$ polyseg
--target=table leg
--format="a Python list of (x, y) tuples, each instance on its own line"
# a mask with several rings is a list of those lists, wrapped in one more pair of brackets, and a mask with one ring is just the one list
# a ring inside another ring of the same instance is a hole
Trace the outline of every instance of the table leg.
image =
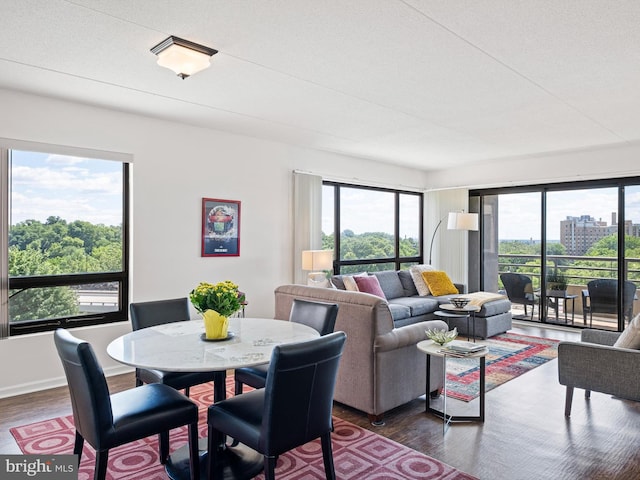
[(480, 393), (480, 405), (479, 418), (482, 423), (485, 419), (485, 358), (484, 356), (480, 358), (480, 387), (479, 385), (480, 390), (479, 395)]

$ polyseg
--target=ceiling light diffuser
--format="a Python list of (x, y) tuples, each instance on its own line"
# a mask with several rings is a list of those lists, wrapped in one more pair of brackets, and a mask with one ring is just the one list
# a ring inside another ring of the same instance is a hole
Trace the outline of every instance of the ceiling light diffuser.
[(174, 36), (170, 36), (152, 48), (151, 52), (158, 56), (157, 63), (161, 66), (168, 68), (173, 71), (180, 77), (184, 79), (210, 66), (210, 57), (217, 53), (217, 50), (186, 40)]

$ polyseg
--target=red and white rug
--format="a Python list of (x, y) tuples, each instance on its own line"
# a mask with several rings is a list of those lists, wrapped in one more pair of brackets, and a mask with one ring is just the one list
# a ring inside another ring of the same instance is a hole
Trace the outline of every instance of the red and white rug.
[[(338, 479), (397, 480), (468, 480), (477, 479), (448, 465), (360, 427), (334, 417), (334, 431), (332, 435), (334, 463)], [(107, 480), (154, 480), (167, 478), (164, 468), (158, 461), (157, 435), (110, 450)], [(75, 434), (72, 416), (65, 416), (9, 429), (24, 454), (72, 454)], [(320, 441), (314, 441), (285, 454), (278, 459), (276, 475), (279, 480), (308, 480), (325, 478)], [(206, 436), (206, 408), (213, 400), (213, 388), (210, 383), (191, 388), (191, 398), (200, 405), (200, 436)], [(79, 480), (93, 479), (95, 456), (93, 449), (85, 443), (81, 465), (78, 476)], [(186, 427), (171, 432), (171, 450), (182, 446), (187, 442)], [(232, 395), (232, 379), (227, 379), (227, 395)], [(262, 474), (255, 478), (263, 479)]]

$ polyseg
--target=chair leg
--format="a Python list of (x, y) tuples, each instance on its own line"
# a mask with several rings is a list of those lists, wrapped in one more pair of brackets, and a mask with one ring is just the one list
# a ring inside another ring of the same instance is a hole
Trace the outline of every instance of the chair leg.
[(275, 480), (275, 469), (277, 461), (277, 457), (273, 456), (268, 456), (264, 455), (264, 472), (265, 480)]
[(169, 431), (164, 431), (159, 434), (159, 456), (161, 464), (166, 464), (169, 454)]
[(189, 397), (190, 391), (190, 387), (187, 386), (185, 389), (185, 396)]
[(591, 390), (585, 390), (585, 399), (589, 399), (590, 397)]
[(198, 443), (198, 423), (197, 421), (189, 425), (188, 430), (189, 436), (190, 468), (191, 476), (191, 480), (199, 480), (200, 476), (200, 463)]
[(222, 478), (222, 467), (219, 453), (221, 448), (223, 448), (224, 434), (213, 427), (209, 425), (208, 430), (208, 439), (207, 478), (211, 479), (218, 478)]
[(323, 457), (326, 479), (329, 480), (336, 480), (335, 470), (333, 460), (331, 437), (330, 431), (328, 432), (321, 437), (321, 443), (322, 447)]
[(78, 467), (80, 466), (81, 458), (83, 450), (84, 440), (83, 436), (77, 431), (76, 430), (75, 436), (75, 440), (73, 453), (78, 456)]
[(107, 450), (97, 450), (96, 453), (96, 458), (94, 476), (94, 480), (105, 480), (107, 468), (109, 451)]
[(237, 380), (235, 382), (234, 395), (239, 395), (243, 393), (243, 383)]
[(572, 402), (574, 387), (567, 386), (566, 388), (565, 407), (565, 414), (564, 412), (565, 417), (569, 417), (571, 413)]

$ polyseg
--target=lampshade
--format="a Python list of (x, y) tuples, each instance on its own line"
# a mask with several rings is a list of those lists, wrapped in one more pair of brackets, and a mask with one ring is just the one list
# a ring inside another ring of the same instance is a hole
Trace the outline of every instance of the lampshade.
[(210, 57), (217, 53), (217, 50), (188, 41), (174, 36), (170, 36), (151, 49), (151, 52), (158, 56), (157, 63), (161, 66), (168, 68), (174, 72), (183, 79), (210, 66)]
[(448, 221), (447, 228), (450, 230), (463, 230), (478, 231), (478, 213), (450, 212), (448, 215)]
[(333, 250), (306, 250), (302, 252), (302, 269), (310, 271), (318, 271), (331, 270), (333, 266)]

